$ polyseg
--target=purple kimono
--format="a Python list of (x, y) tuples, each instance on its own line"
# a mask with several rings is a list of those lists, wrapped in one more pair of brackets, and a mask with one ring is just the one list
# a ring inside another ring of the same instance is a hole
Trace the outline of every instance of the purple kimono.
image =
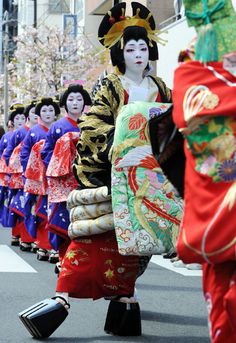
[(1, 138), (0, 143), (0, 157), (1, 159), (4, 150), (7, 146), (9, 144), (9, 140), (10, 140), (13, 134), (13, 132), (12, 131), (8, 131), (8, 132), (4, 134)]
[[(49, 130), (45, 142), (44, 147), (41, 152), (41, 156), (44, 163), (47, 168), (53, 153), (54, 148), (58, 139), (68, 132), (78, 132), (80, 131), (78, 127), (76, 122), (69, 117), (65, 116), (53, 124)], [(50, 213), (48, 221), (49, 235), (49, 239), (51, 244), (55, 250), (58, 250), (59, 246), (63, 243), (64, 239), (58, 235), (50, 231), (50, 226), (51, 224), (54, 228), (58, 227), (65, 231), (65, 236), (67, 236), (67, 230), (70, 222), (69, 219), (69, 213), (66, 207), (66, 201), (61, 203), (51, 203), (49, 206), (49, 213)]]
[(37, 124), (30, 129), (25, 137), (21, 151), (20, 156), (21, 163), (24, 171), (26, 170), (27, 165), (30, 154), (32, 148), (35, 143), (42, 139), (45, 139), (48, 131), (48, 128), (44, 126), (41, 124)]
[(9, 160), (13, 151), (18, 144), (20, 144), (25, 137), (29, 130), (29, 128), (25, 125), (23, 125), (14, 132), (13, 133), (7, 146), (5, 151), (3, 155), (7, 165), (9, 164)]
[[(31, 150), (35, 143), (41, 140), (41, 139), (45, 139), (49, 129), (41, 124), (37, 124), (30, 129), (24, 139), (24, 140), (20, 155), (21, 164), (25, 173)], [(28, 232), (32, 238), (36, 238), (37, 225), (43, 220), (37, 216), (36, 217), (35, 208), (37, 203), (38, 197), (36, 194), (24, 193), (24, 218), (25, 226)]]
[[(15, 226), (17, 222), (17, 219), (20, 223), (23, 219), (23, 213), (24, 205), (22, 201), (21, 200), (23, 196), (23, 189), (17, 189), (11, 190), (9, 187), (9, 195), (12, 195), (8, 209), (8, 226)], [(22, 142), (26, 135), (29, 130), (29, 128), (25, 125), (19, 128), (15, 131), (14, 131), (4, 152), (3, 155), (7, 165), (9, 165), (9, 161), (12, 154), (15, 148)]]
[[(8, 218), (9, 220), (9, 206), (13, 195), (10, 191), (8, 187), (0, 185), (0, 223), (5, 227), (9, 227)], [(9, 131), (3, 135), (0, 141), (0, 158), (4, 157), (2, 156), (4, 151), (7, 147), (13, 134), (13, 131)], [(3, 174), (0, 174), (0, 177), (3, 177)]]

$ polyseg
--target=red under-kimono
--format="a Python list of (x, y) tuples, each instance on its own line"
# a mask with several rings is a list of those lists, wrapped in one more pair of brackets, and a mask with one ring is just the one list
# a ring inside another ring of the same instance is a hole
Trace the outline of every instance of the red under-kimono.
[(236, 229), (235, 225), (236, 221), (236, 104), (235, 100), (236, 92), (236, 77), (224, 69), (221, 62), (212, 62), (205, 65), (197, 61), (180, 64), (175, 73), (173, 96), (174, 107), (173, 118), (176, 124), (185, 136), (185, 146), (186, 162), (184, 192), (184, 214), (180, 233), (177, 245), (177, 250), (180, 258), (187, 263), (197, 262), (203, 264), (203, 290), (209, 313), (210, 331), (212, 343), (229, 343), (236, 342)]

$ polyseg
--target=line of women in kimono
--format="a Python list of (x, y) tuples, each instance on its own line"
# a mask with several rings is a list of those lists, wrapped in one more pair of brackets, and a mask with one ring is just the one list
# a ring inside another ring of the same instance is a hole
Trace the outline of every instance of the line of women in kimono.
[[(69, 224), (69, 215), (66, 205), (67, 195), (78, 186), (72, 172), (72, 162), (75, 157), (75, 146), (79, 136), (79, 131), (77, 120), (85, 106), (91, 104), (91, 100), (87, 91), (79, 84), (71, 84), (60, 97), (60, 103), (54, 98), (43, 98), (33, 101), (25, 107), (19, 103), (13, 104), (10, 108), (9, 121), (12, 125), (12, 129), (2, 136), (0, 143), (0, 191), (1, 197), (0, 201), (1, 211), (0, 221), (2, 226), (11, 230), (11, 245), (18, 246), (23, 251), (36, 253), (38, 260), (54, 263), (59, 262), (69, 242), (67, 231)], [(60, 108), (65, 108), (66, 114), (59, 119)]]
[[(116, 72), (105, 75), (95, 87), (92, 105), (87, 113), (83, 113), (78, 122), (80, 132), (76, 147), (76, 157), (73, 163), (73, 172), (78, 184), (67, 196), (67, 207), (70, 211), (70, 223), (68, 229), (68, 235), (71, 239), (64, 254), (54, 296), (43, 300), (21, 312), (19, 317), (32, 336), (39, 339), (49, 337), (69, 314), (70, 298), (89, 298), (94, 300), (103, 298), (109, 301), (104, 327), (105, 333), (122, 336), (140, 336), (142, 333), (140, 308), (135, 289), (136, 280), (146, 269), (152, 255), (173, 252), (178, 235), (182, 214), (182, 200), (180, 194), (166, 177), (154, 153), (149, 133), (151, 128), (158, 128), (157, 119), (164, 117), (168, 122), (171, 117), (171, 91), (159, 77), (153, 77), (149, 74), (150, 62), (158, 60), (158, 52), (154, 18), (146, 7), (136, 2), (132, 3), (133, 17), (125, 17), (126, 3), (122, 2), (111, 9), (104, 17), (99, 27), (98, 36), (103, 46), (110, 49), (112, 63)], [(167, 141), (179, 138), (171, 124), (170, 131), (174, 134), (167, 137)], [(47, 140), (40, 156), (46, 161), (44, 151), (47, 145)], [(154, 132), (154, 140), (161, 149), (160, 144), (155, 138), (160, 137)], [(56, 180), (50, 174), (49, 183)], [(63, 250), (64, 244), (60, 244), (59, 251)], [(166, 158), (163, 163), (168, 161), (168, 154), (164, 154)], [(46, 171), (50, 170), (50, 161)], [(55, 128), (55, 135), (60, 129)], [(59, 236), (61, 241), (63, 230)], [(55, 166), (61, 166), (58, 161)]]

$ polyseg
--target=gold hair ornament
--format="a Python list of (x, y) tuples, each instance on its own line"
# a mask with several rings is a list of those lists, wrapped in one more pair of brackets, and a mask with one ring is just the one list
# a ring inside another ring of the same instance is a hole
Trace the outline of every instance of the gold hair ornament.
[[(159, 43), (163, 45), (165, 45), (167, 41), (159, 36), (161, 33), (165, 33), (158, 30), (152, 30), (150, 26), (149, 20), (152, 15), (150, 11), (146, 19), (143, 19), (139, 17), (140, 9), (137, 9), (136, 15), (132, 17), (128, 16), (121, 16), (125, 19), (123, 19), (114, 23), (108, 32), (108, 33), (103, 36), (98, 38), (100, 41), (103, 40), (103, 45), (107, 48), (111, 49), (110, 48), (116, 44), (117, 42), (122, 41), (123, 31), (124, 33), (125, 28), (132, 26), (138, 26), (143, 27), (146, 29), (150, 47), (152, 47), (152, 41), (158, 42)], [(110, 16), (110, 19), (114, 19), (113, 18), (110, 11), (108, 11), (108, 15)], [(123, 41), (122, 43), (122, 49), (123, 47)]]

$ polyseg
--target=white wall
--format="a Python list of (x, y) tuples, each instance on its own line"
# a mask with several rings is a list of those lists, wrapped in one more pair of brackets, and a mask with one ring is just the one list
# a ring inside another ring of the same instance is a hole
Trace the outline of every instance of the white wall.
[(188, 26), (185, 17), (184, 19), (179, 20), (164, 29), (169, 32), (160, 36), (168, 40), (167, 44), (163, 47), (159, 42), (158, 46), (159, 50), (159, 61), (157, 61), (157, 76), (160, 76), (166, 83), (168, 87), (173, 88), (173, 79), (174, 71), (178, 64), (178, 57), (180, 50), (185, 49), (190, 41), (193, 39), (196, 34), (194, 28)]
[[(37, 26), (39, 27), (44, 25), (49, 26), (56, 26), (62, 29), (63, 27), (63, 18), (62, 14), (49, 14), (48, 9), (48, 0), (38, 0), (37, 3)], [(18, 12), (19, 24), (18, 29), (19, 35), (22, 31), (22, 27), (23, 25), (32, 26), (34, 22), (34, 2), (31, 0), (18, 0)]]

